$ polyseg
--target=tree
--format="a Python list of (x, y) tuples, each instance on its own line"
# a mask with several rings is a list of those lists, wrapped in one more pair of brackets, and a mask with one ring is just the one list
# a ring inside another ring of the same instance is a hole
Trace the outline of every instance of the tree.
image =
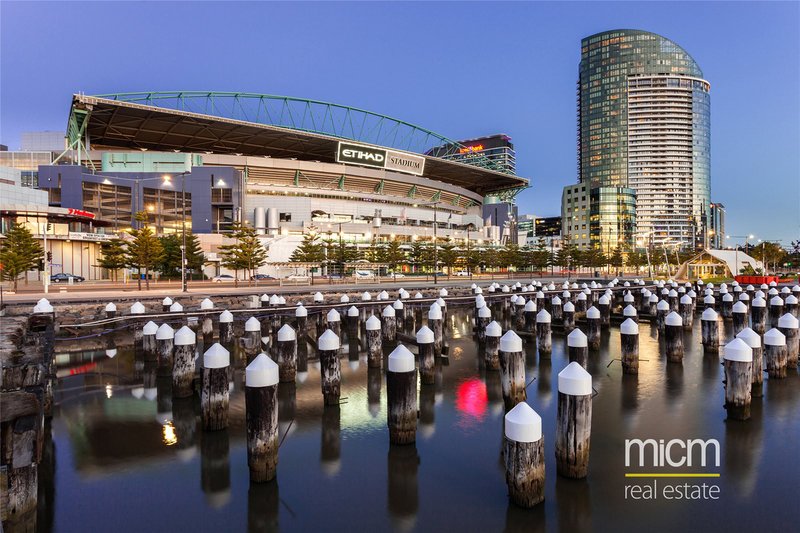
[(452, 273), (452, 269), (459, 257), (459, 253), (455, 245), (449, 240), (439, 247), (438, 256), (438, 260), (443, 266), (447, 268), (448, 274), (448, 278)]
[(14, 223), (6, 234), (6, 238), (0, 241), (0, 274), (3, 280), (13, 281), (14, 290), (17, 290), (19, 277), (26, 272), (35, 268), (43, 258), (44, 250), (26, 226)]
[(167, 278), (173, 278), (177, 272), (180, 272), (182, 256), (181, 245), (182, 241), (179, 235), (172, 234), (159, 237), (163, 252), (160, 260), (157, 264), (155, 268)]
[(114, 281), (118, 281), (118, 271), (126, 267), (127, 263), (127, 245), (123, 239), (116, 238), (101, 244), (101, 256), (98, 261), (99, 266), (107, 269)]
[(397, 268), (399, 264), (405, 263), (407, 261), (405, 252), (401, 247), (399, 240), (392, 240), (387, 245), (384, 251), (384, 260), (389, 266), (390, 271), (394, 272)]
[(534, 270), (541, 272), (545, 270), (550, 263), (550, 255), (547, 249), (546, 243), (543, 238), (539, 238), (534, 248), (529, 255), (529, 261)]
[(583, 264), (588, 267), (592, 269), (597, 269), (607, 264), (607, 259), (601, 248), (597, 247), (592, 247), (584, 252), (583, 257)]
[(325, 251), (323, 245), (316, 234), (306, 233), (303, 237), (303, 241), (295, 249), (290, 257), (290, 262), (316, 263), (320, 263), (324, 261), (325, 257)]
[(626, 266), (633, 267), (638, 274), (640, 268), (647, 265), (647, 260), (646, 255), (642, 252), (635, 250), (628, 252), (626, 256), (625, 262)]
[(511, 243), (507, 243), (499, 252), (499, 257), (500, 265), (507, 268), (517, 265), (519, 262), (520, 250), (517, 244)]
[(206, 263), (205, 255), (202, 250), (199, 239), (196, 235), (190, 232), (186, 236), (186, 251), (185, 255), (186, 259), (186, 266), (191, 274), (193, 280), (196, 272), (198, 272), (202, 275), (203, 268)]
[(562, 244), (562, 248), (557, 251), (553, 260), (554, 264), (563, 267), (569, 268), (572, 264), (573, 258), (575, 254), (576, 250), (575, 245), (567, 242)]
[(621, 250), (617, 247), (615, 247), (608, 258), (608, 262), (612, 267), (619, 268), (623, 267), (624, 261), (623, 256)]
[(227, 244), (219, 246), (219, 252), (221, 259), (221, 265), (235, 272), (235, 286), (238, 286), (238, 270), (244, 270), (248, 279), (252, 276), (252, 272), (267, 262), (267, 253), (253, 228), (237, 222), (233, 224), (231, 233), (224, 236), (236, 241), (232, 244)]
[(464, 253), (464, 260), (466, 265), (468, 269), (471, 274), (475, 273), (475, 269), (480, 266), (481, 260), (481, 249), (471, 248)]
[(481, 252), (481, 262), (484, 270), (488, 269), (492, 269), (492, 270), (501, 264), (501, 260), (500, 255), (497, 249), (489, 247), (485, 249)]
[(141, 224), (141, 227), (129, 230), (128, 233), (134, 239), (127, 245), (127, 266), (137, 269), (137, 274), (138, 289), (141, 290), (141, 275), (143, 269), (144, 271), (147, 291), (149, 288), (149, 272), (162, 261), (163, 249), (161, 242), (155, 235), (153, 231), (148, 225), (147, 213), (144, 210), (135, 214), (135, 220)]
[(417, 270), (421, 270), (424, 265), (426, 259), (427, 259), (424, 246), (418, 241), (413, 241), (410, 247), (410, 250), (408, 256), (409, 262), (415, 267), (415, 271)]

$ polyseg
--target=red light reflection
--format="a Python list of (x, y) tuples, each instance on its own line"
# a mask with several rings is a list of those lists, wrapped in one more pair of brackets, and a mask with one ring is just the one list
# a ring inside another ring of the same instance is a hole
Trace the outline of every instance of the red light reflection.
[(456, 391), (456, 408), (462, 413), (481, 422), (486, 414), (488, 402), (486, 387), (483, 381), (477, 378), (471, 378), (459, 384)]

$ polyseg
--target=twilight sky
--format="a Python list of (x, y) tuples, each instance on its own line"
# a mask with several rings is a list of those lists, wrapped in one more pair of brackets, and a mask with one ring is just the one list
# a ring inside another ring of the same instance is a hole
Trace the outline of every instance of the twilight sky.
[(252, 92), (305, 97), (363, 108), (414, 123), (455, 139), (502, 132), (509, 134), (515, 144), (519, 174), (532, 179), (532, 187), (519, 195), (520, 212), (546, 216), (559, 214), (561, 187), (576, 181), (576, 83), (581, 37), (609, 29), (628, 28), (652, 31), (675, 41), (693, 56), (712, 85), (712, 200), (727, 205), (727, 233), (787, 242), (800, 238), (800, 2), (713, 2), (351, 3), (107, 2), (85, 3), (10, 2), (0, 1), (0, 143), (19, 148), (21, 131), (65, 129), (72, 92), (95, 94), (152, 90), (207, 90)]

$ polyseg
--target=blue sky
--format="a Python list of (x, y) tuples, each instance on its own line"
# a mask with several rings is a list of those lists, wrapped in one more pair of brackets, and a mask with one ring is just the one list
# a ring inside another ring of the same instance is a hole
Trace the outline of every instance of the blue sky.
[(521, 211), (545, 216), (559, 214), (561, 187), (576, 181), (576, 124), (575, 85), (582, 37), (613, 28), (636, 28), (659, 33), (678, 43), (696, 59), (712, 86), (712, 199), (727, 205), (728, 233), (789, 241), (800, 236), (800, 2), (746, 2), (374, 3), (114, 3), (1, 2), (0, 7), (0, 143), (18, 148), (21, 131), (65, 128), (71, 94), (80, 91), (90, 94), (147, 90), (206, 90), (259, 92), (312, 98), (364, 108), (415, 123), (452, 138), (467, 138), (499, 132), (511, 135), (516, 147), (519, 174), (532, 179), (533, 187), (519, 195)]

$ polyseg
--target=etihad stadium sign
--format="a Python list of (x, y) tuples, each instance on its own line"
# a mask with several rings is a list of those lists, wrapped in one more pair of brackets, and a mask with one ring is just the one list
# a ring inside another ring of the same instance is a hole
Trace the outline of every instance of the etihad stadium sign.
[(344, 142), (339, 142), (336, 157), (337, 163), (353, 164), (418, 175), (423, 175), (425, 161), (424, 157), (396, 151), (357, 144)]

